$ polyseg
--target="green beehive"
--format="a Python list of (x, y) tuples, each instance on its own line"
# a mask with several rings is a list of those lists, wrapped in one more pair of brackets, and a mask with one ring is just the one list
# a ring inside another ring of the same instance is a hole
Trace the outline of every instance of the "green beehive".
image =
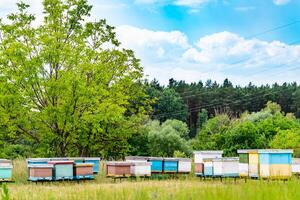
[(12, 162), (10, 160), (2, 159), (0, 159), (0, 180), (3, 181), (11, 181), (12, 179), (12, 167), (13, 169)]

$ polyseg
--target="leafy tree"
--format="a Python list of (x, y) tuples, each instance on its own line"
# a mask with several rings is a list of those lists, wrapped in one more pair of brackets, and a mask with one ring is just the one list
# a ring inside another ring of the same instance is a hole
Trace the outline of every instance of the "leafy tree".
[(233, 155), (237, 155), (237, 150), (240, 149), (257, 149), (264, 148), (268, 147), (268, 143), (266, 139), (263, 134), (260, 133), (258, 128), (256, 127), (255, 123), (248, 121), (241, 122), (239, 121), (235, 121), (223, 136), (224, 140), (223, 138), (224, 144), (220, 147), (224, 150), (224, 154), (227, 155), (231, 156)]
[(168, 119), (177, 119), (182, 121), (186, 121), (187, 109), (187, 108), (179, 94), (173, 89), (169, 88), (164, 88), (160, 87), (157, 83), (153, 81), (148, 87), (147, 92), (150, 98), (154, 100), (153, 107), (153, 113), (152, 118), (160, 120), (162, 122), (166, 121)]
[(278, 132), (270, 143), (270, 147), (274, 148), (293, 149), (295, 150), (294, 155), (294, 156), (299, 157), (300, 155), (300, 129), (290, 129), (286, 130), (282, 130), (278, 131)]
[(27, 13), (28, 5), (18, 2), (18, 12), (8, 15), (8, 23), (0, 22), (0, 114), (0, 134), (5, 136), (5, 142), (20, 143), (30, 146), (34, 152), (40, 155), (64, 156), (69, 155), (82, 155), (89, 156), (93, 155), (112, 156), (124, 155), (129, 149), (127, 141), (136, 130), (136, 125), (140, 123), (145, 110), (144, 106), (135, 106), (137, 102), (145, 101), (146, 98), (140, 84), (142, 76), (142, 68), (131, 50), (121, 49), (115, 35), (114, 28), (106, 24), (105, 20), (90, 22), (85, 21), (90, 14), (92, 6), (88, 5), (87, 0), (43, 0), (44, 20), (42, 24), (34, 27), (35, 16)]
[(141, 131), (140, 136), (133, 138), (133, 151), (130, 153), (133, 155), (156, 156), (172, 157), (176, 151), (176, 156), (180, 152), (181, 155), (190, 155), (190, 148), (186, 139), (187, 135), (189, 131), (186, 124), (178, 120), (168, 120), (162, 124), (157, 120), (149, 121), (144, 127)]
[(204, 150), (207, 149), (219, 149), (221, 148), (220, 143), (222, 146), (224, 142), (223, 139), (224, 139), (222, 135), (226, 132), (229, 127), (231, 122), (229, 117), (227, 116), (229, 115), (217, 115), (217, 116), (208, 120), (203, 127), (199, 132), (196, 137), (192, 144), (194, 149)]

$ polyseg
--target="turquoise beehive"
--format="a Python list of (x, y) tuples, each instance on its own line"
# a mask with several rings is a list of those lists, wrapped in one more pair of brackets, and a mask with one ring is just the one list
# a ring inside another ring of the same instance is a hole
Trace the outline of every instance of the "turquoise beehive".
[(48, 164), (52, 164), (54, 167), (54, 179), (57, 180), (69, 180), (73, 179), (73, 171), (74, 161), (49, 161)]
[(163, 172), (166, 173), (177, 173), (178, 171), (178, 159), (174, 158), (164, 158), (163, 163)]
[(12, 179), (12, 171), (13, 167), (12, 162), (11, 160), (4, 159), (0, 159), (0, 180), (5, 181), (11, 181)]
[(163, 158), (159, 157), (149, 157), (148, 160), (151, 164), (151, 173), (162, 173), (163, 171)]

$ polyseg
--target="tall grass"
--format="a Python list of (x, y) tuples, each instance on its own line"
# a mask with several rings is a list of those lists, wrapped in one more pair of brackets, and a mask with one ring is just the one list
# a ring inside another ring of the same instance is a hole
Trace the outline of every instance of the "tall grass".
[[(8, 185), (10, 199), (23, 200), (42, 200), (40, 199), (52, 200), (56, 199), (71, 200), (99, 199), (104, 200), (195, 200), (219, 200), (234, 200), (238, 199), (247, 200), (300, 200), (300, 180), (296, 179), (288, 181), (264, 181), (250, 180), (245, 183), (242, 179), (236, 182), (227, 180), (222, 182), (216, 180), (202, 181), (198, 178), (188, 176), (183, 176), (178, 179), (160, 180), (152, 180), (142, 181), (144, 180), (133, 181), (125, 180), (121, 182), (113, 183), (111, 179), (105, 178), (104, 170), (98, 175), (94, 181), (76, 182), (65, 182), (35, 183), (27, 182), (27, 170), (25, 160), (14, 160), (14, 183)], [(102, 162), (102, 170), (105, 169)]]
[(113, 184), (109, 183), (58, 183), (38, 184), (16, 185), (10, 185), (10, 196), (14, 199), (24, 199), (28, 200), (43, 199), (54, 199), (75, 200), (90, 199), (113, 200), (183, 200), (203, 199), (204, 200), (233, 200), (237, 199), (248, 200), (294, 200), (300, 200), (299, 181), (280, 182), (274, 181), (270, 182), (264, 181), (248, 181), (247, 183), (241, 182), (236, 183), (232, 182), (223, 183), (217, 182), (202, 182), (198, 180), (189, 180), (185, 181), (179, 180), (173, 180), (155, 181), (151, 181), (135, 182), (125, 182)]

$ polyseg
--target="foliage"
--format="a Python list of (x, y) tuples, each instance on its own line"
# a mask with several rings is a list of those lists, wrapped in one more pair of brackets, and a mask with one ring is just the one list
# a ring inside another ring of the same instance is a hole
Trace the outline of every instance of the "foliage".
[[(300, 122), (291, 114), (285, 114), (281, 112), (281, 108), (277, 103), (268, 102), (265, 108), (259, 112), (248, 114), (250, 113), (245, 113), (239, 118), (230, 119), (227, 115), (217, 115), (216, 117), (209, 119), (202, 129), (199, 132), (195, 140), (192, 141), (192, 145), (194, 149), (220, 149), (224, 150), (225, 155), (231, 156), (236, 155), (237, 149), (244, 149), (275, 148), (291, 148), (299, 152), (300, 142), (299, 138), (300, 136)], [(297, 157), (298, 153), (295, 154)]]
[(149, 121), (144, 127), (141, 131), (140, 135), (134, 138), (134, 148), (131, 154), (136, 155), (161, 156), (168, 157), (172, 157), (174, 154), (174, 152), (181, 152), (182, 154), (189, 155), (191, 154), (190, 148), (188, 144), (187, 138), (188, 130), (187, 126), (185, 123), (178, 120), (168, 120), (161, 124), (157, 119), (153, 121)]
[(282, 130), (278, 131), (278, 132), (270, 143), (270, 147), (274, 148), (293, 149), (295, 150), (294, 155), (295, 157), (299, 157), (300, 155), (300, 129), (290, 129), (286, 130)]
[(129, 149), (127, 141), (136, 131), (137, 126), (141, 121), (147, 106), (147, 98), (140, 83), (143, 74), (140, 66), (132, 51), (120, 48), (112, 26), (107, 25), (106, 21), (87, 22), (85, 19), (90, 16), (91, 7), (86, 0), (43, 0), (44, 18), (42, 25), (35, 26), (35, 17), (27, 12), (29, 6), (23, 3), (18, 3), (18, 12), (8, 15), (8, 23), (0, 22), (0, 29), (0, 135), (2, 140), (0, 144), (2, 148), (11, 145), (21, 145), (30, 147), (31, 154), (36, 154), (42, 156), (51, 156), (82, 155), (89, 156), (96, 155), (117, 157), (126, 154)]
[(300, 117), (300, 86), (295, 83), (284, 83), (280, 85), (276, 83), (272, 85), (265, 85), (257, 86), (250, 83), (245, 86), (235, 86), (227, 79), (221, 84), (211, 80), (207, 80), (204, 84), (200, 79), (199, 82), (186, 83), (185, 81), (170, 79), (167, 88), (172, 88), (181, 96), (188, 109), (187, 121), (190, 131), (189, 135), (193, 138), (199, 130), (201, 123), (199, 123), (200, 117), (199, 113), (202, 109), (206, 109), (209, 117), (213, 117), (219, 114), (227, 114), (232, 118), (239, 118), (243, 113), (247, 112), (251, 113), (255, 112), (259, 112), (264, 108), (268, 101), (276, 102), (281, 108), (284, 113), (294, 113), (296, 117)]
[(149, 98), (153, 100), (153, 105), (152, 103), (153, 111), (152, 118), (155, 119), (159, 120), (162, 122), (166, 121), (168, 119), (177, 119), (182, 121), (186, 121), (187, 109), (186, 105), (184, 103), (182, 98), (181, 97), (174, 89), (161, 87), (158, 82), (155, 80), (149, 83), (145, 82), (147, 90), (146, 88), (147, 93), (149, 96)]

